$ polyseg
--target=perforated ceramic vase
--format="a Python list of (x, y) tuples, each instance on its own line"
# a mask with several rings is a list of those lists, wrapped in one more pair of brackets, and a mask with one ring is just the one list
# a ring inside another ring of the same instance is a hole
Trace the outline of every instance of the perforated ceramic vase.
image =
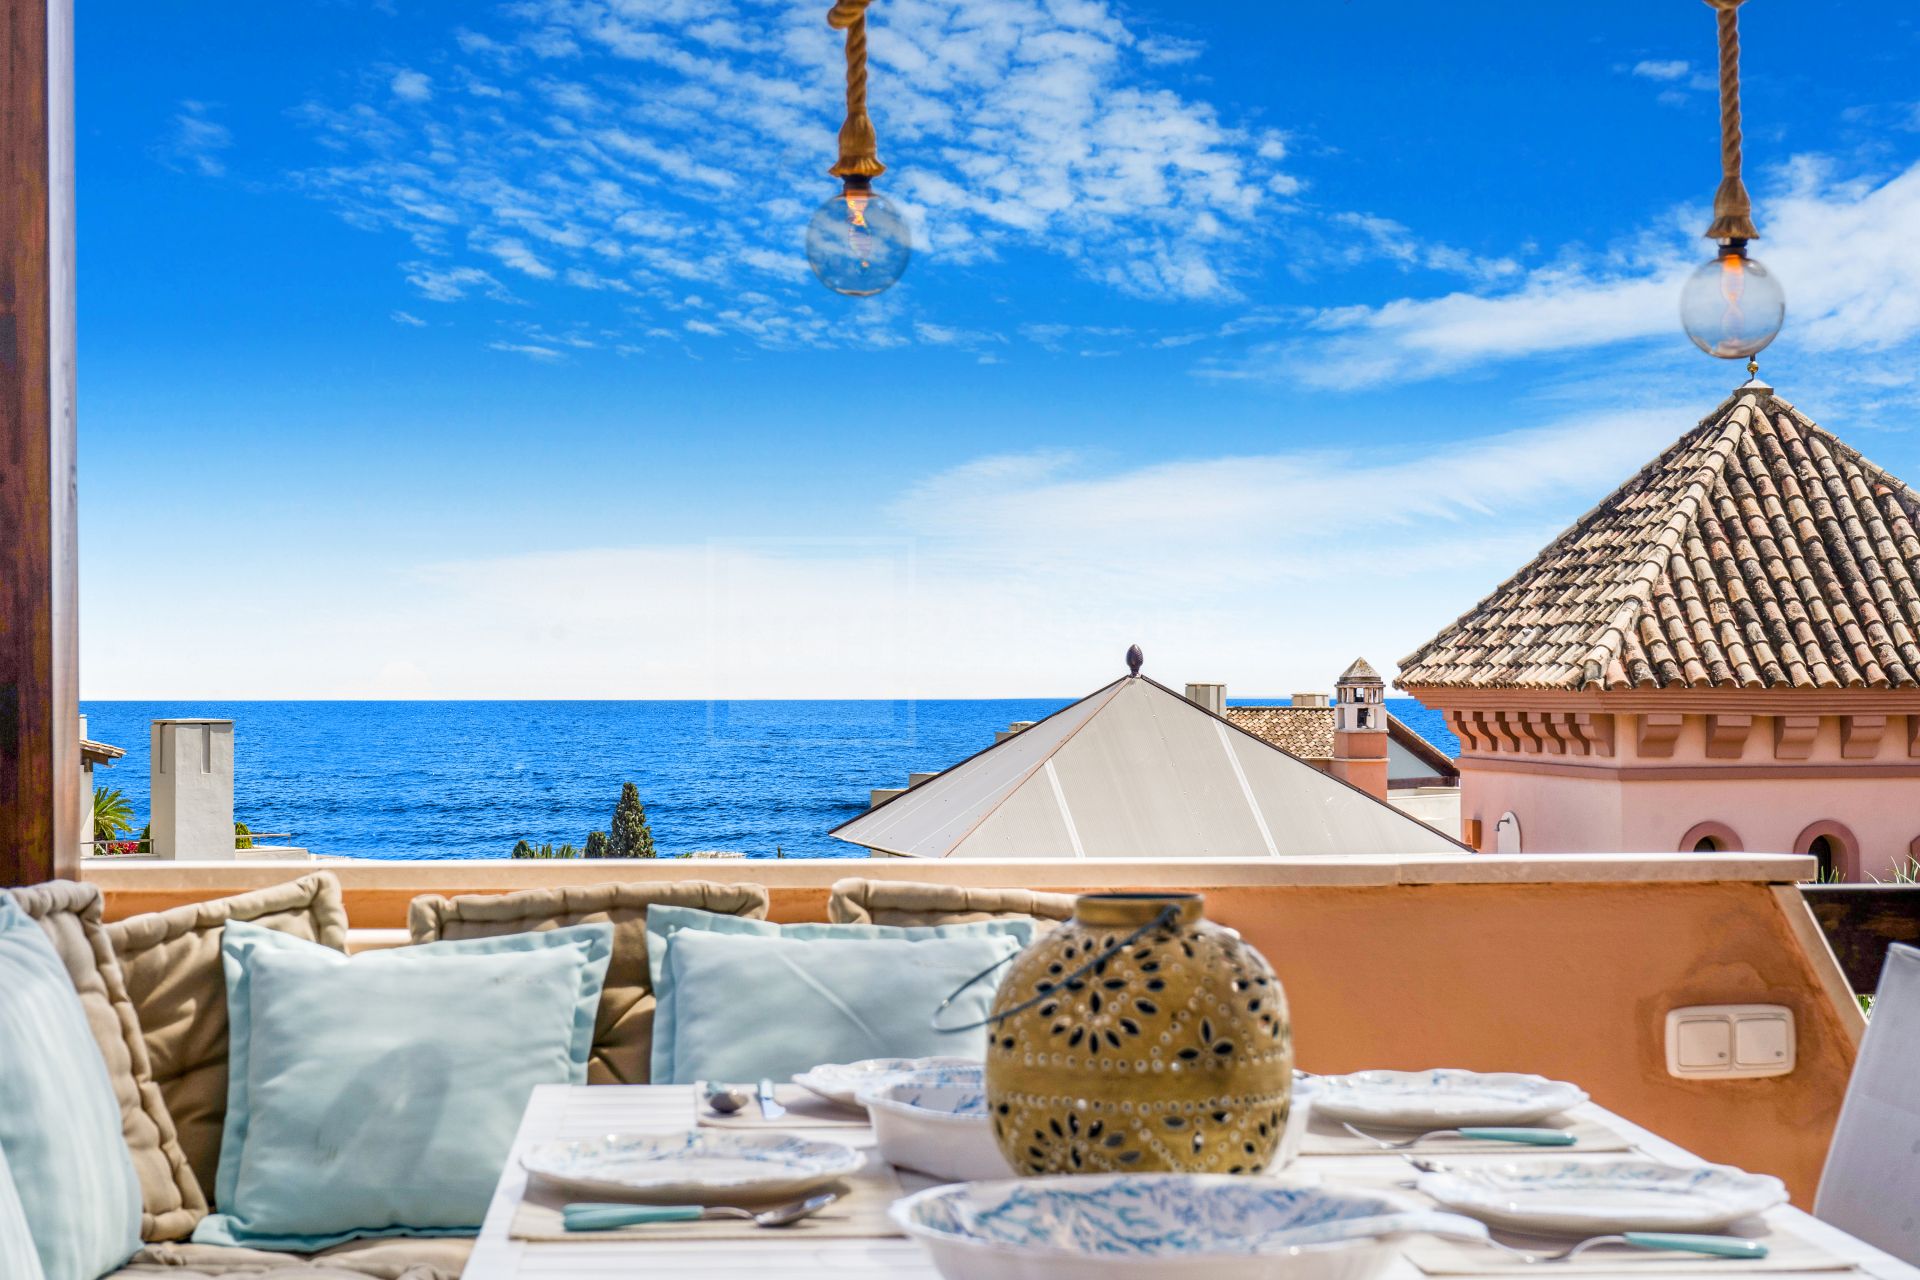
[(1284, 994), (1266, 959), (1233, 932), (1204, 920), (1200, 894), (1104, 894), (1079, 897), (1073, 918), (1029, 947), (1014, 960), (996, 995), (993, 1013), (1009, 1015), (990, 1024), (985, 1074), (988, 1108), (1000, 1150), (1022, 1175), (1164, 1171), (1259, 1174), (1272, 1162), (1284, 1132), (1291, 1092), (1292, 1040)]

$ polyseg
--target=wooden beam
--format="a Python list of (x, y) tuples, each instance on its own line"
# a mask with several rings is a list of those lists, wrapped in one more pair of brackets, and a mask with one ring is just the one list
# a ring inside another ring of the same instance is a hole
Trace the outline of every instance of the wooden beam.
[(1894, 885), (1807, 884), (1800, 887), (1855, 992), (1874, 993), (1890, 942), (1920, 946), (1920, 885)]
[(71, 0), (0, 0), (0, 347), (0, 885), (32, 883), (77, 874), (81, 819), (78, 719), (74, 403), (74, 302), (71, 50)]

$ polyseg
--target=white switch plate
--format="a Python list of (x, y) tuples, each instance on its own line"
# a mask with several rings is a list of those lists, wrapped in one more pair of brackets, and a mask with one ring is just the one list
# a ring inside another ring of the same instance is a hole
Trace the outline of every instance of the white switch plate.
[(1795, 1062), (1795, 1027), (1792, 1009), (1782, 1006), (1748, 1004), (1686, 1007), (1672, 1010), (1666, 1016), (1666, 1055), (1669, 1074), (1681, 1078), (1728, 1079), (1769, 1077), (1791, 1073)]

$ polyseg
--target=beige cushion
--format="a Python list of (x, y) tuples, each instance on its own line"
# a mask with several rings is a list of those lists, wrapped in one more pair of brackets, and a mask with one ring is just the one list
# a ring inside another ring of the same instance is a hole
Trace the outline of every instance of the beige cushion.
[(410, 908), (410, 932), (415, 943), (545, 930), (582, 923), (610, 922), (615, 926), (613, 951), (598, 1012), (589, 1065), (589, 1084), (645, 1084), (649, 1078), (655, 1001), (648, 967), (645, 930), (646, 910), (651, 904), (681, 906), (755, 919), (765, 918), (770, 900), (764, 886), (682, 881), (650, 884), (629, 883), (539, 889), (501, 895), (470, 895), (450, 899), (432, 894), (414, 898)]
[(828, 913), (830, 922), (907, 926), (939, 925), (1026, 916), (1050, 923), (1067, 920), (1072, 914), (1076, 895), (1003, 888), (980, 888), (928, 883), (848, 878), (832, 884)]
[(102, 920), (102, 894), (97, 886), (57, 881), (12, 891), (13, 899), (44, 929), (70, 974), (103, 1057), (120, 1107), (123, 1130), (139, 1180), (143, 1203), (141, 1235), (147, 1241), (183, 1239), (207, 1212), (207, 1201), (181, 1147), (173, 1120), (155, 1080), (135, 1010)]
[(459, 1280), (474, 1242), (466, 1238), (392, 1239), (354, 1241), (311, 1256), (212, 1245), (166, 1244), (150, 1246), (105, 1280), (244, 1280), (249, 1277), (269, 1277), (273, 1280)]
[(318, 872), (272, 888), (134, 917), (106, 926), (125, 978), (126, 989), (137, 1012), (155, 1079), (177, 1129), (181, 1147), (201, 1188), (214, 1187), (226, 1106), (228, 1047), (226, 990), (220, 955), (221, 932), (227, 920), (243, 920), (344, 951), (348, 924), (338, 881), (331, 873)]

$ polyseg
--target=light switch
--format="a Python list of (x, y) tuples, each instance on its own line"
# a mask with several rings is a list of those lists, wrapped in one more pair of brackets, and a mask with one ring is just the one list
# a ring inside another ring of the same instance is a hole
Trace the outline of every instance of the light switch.
[(1735, 1024), (1735, 1067), (1776, 1067), (1792, 1058), (1792, 1034), (1790, 1022), (1786, 1018), (1766, 1016), (1740, 1018)]
[(1742, 1079), (1783, 1075), (1792, 1071), (1795, 1059), (1795, 1030), (1792, 1010), (1779, 1005), (1721, 1005), (1685, 1007), (1666, 1013), (1666, 1055), (1669, 1074), (1684, 1078)]
[(1688, 1019), (1679, 1023), (1675, 1033), (1677, 1044), (1676, 1053), (1679, 1066), (1685, 1070), (1722, 1071), (1731, 1063), (1733, 1048), (1733, 1024), (1725, 1017)]

